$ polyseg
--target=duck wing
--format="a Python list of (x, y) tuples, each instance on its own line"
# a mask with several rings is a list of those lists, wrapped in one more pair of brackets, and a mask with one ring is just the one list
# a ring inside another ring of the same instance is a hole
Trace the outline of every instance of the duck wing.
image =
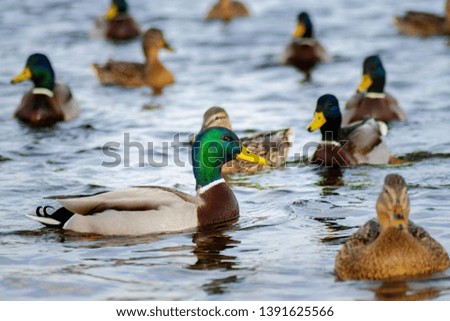
[(372, 117), (357, 124), (341, 128), (340, 137), (340, 141), (348, 141), (342, 145), (356, 158), (359, 164), (386, 164), (389, 162), (390, 154), (384, 137), (387, 132), (387, 126), (382, 122), (376, 122)]
[(144, 81), (145, 68), (145, 64), (139, 63), (120, 61), (109, 60), (105, 65), (93, 64), (93, 67), (101, 84), (106, 85), (117, 85), (125, 87), (140, 87), (146, 85)]
[(67, 84), (57, 82), (54, 89), (54, 94), (56, 98), (61, 109), (62, 113), (64, 117), (64, 121), (68, 121), (74, 119), (78, 117), (80, 112), (80, 108), (78, 103), (75, 98), (74, 98), (70, 89)]

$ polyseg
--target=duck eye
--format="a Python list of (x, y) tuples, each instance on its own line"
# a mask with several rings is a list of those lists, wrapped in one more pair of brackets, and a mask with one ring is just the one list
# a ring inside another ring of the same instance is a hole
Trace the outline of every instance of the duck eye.
[(225, 136), (222, 137), (222, 140), (225, 141), (231, 141), (231, 137), (225, 135)]

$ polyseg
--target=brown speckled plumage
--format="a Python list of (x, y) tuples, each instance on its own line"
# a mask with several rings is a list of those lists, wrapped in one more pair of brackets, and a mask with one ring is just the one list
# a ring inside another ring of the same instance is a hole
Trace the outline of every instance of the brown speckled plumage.
[(408, 220), (409, 212), (409, 200), (406, 189), (406, 184), (401, 176), (393, 174), (386, 177), (384, 186), (377, 203), (378, 220), (372, 219), (358, 230), (343, 246), (336, 256), (335, 265), (336, 276), (341, 280), (357, 279), (362, 280), (372, 280), (403, 279), (421, 276), (447, 269), (450, 265), (450, 261), (447, 253), (444, 248), (423, 229)]
[[(242, 144), (252, 152), (263, 157), (264, 158), (271, 161), (272, 165), (271, 167), (279, 167), (285, 164), (285, 160), (291, 145), (290, 138), (292, 135), (292, 130), (288, 127), (287, 129), (283, 129), (260, 133), (257, 133), (241, 139)], [(231, 129), (231, 123), (228, 115), (224, 109), (220, 107), (211, 107), (205, 112), (201, 131), (210, 127), (219, 126)], [(254, 173), (261, 170), (269, 168), (267, 165), (259, 165), (236, 159), (225, 164), (222, 168), (222, 174), (245, 173)]]
[(161, 94), (164, 87), (171, 84), (175, 81), (172, 74), (160, 61), (158, 57), (159, 49), (164, 48), (171, 50), (164, 38), (162, 32), (158, 29), (150, 29), (143, 35), (143, 48), (146, 59), (145, 63), (138, 63), (110, 60), (103, 66), (95, 64), (93, 66), (99, 80), (104, 85), (116, 85), (129, 88), (145, 86), (151, 87), (155, 95)]
[(395, 16), (393, 20), (396, 27), (401, 34), (412, 36), (427, 37), (432, 36), (450, 34), (450, 0), (446, 0), (445, 16), (442, 16), (429, 13), (414, 11), (409, 11), (403, 16)]
[(211, 8), (206, 17), (206, 20), (222, 20), (227, 22), (237, 17), (245, 17), (249, 16), (249, 11), (242, 2), (233, 0), (220, 0)]

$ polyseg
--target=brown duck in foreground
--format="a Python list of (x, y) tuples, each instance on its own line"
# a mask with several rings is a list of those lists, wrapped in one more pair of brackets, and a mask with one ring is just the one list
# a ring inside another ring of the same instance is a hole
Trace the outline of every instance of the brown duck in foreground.
[(146, 59), (145, 63), (139, 63), (119, 61), (110, 60), (104, 65), (93, 64), (94, 69), (101, 84), (106, 85), (116, 85), (128, 88), (147, 86), (152, 87), (154, 95), (162, 94), (163, 88), (168, 85), (174, 83), (174, 78), (172, 74), (161, 62), (158, 56), (159, 50), (163, 48), (168, 50), (173, 51), (164, 38), (161, 30), (153, 28), (146, 31), (143, 37), (143, 49)]
[(210, 10), (207, 15), (205, 19), (208, 20), (222, 20), (228, 22), (237, 17), (245, 17), (249, 16), (249, 12), (245, 5), (242, 2), (234, 0), (219, 0), (219, 2), (214, 5)]
[(128, 11), (128, 3), (124, 0), (112, 0), (109, 8), (107, 12), (104, 16), (98, 18), (96, 22), (96, 26), (99, 31), (102, 35), (108, 39), (117, 41), (130, 40), (138, 37), (141, 33), (139, 26), (133, 18)]
[(395, 16), (393, 20), (395, 25), (400, 33), (405, 35), (412, 36), (426, 37), (438, 35), (450, 35), (450, 0), (446, 0), (445, 16), (441, 16), (429, 13), (414, 11), (408, 11), (403, 17)]
[(372, 280), (403, 279), (422, 276), (447, 269), (450, 265), (450, 261), (446, 250), (422, 228), (409, 221), (410, 206), (406, 183), (400, 175), (392, 174), (386, 176), (383, 188), (378, 198), (376, 206), (378, 220), (372, 219), (363, 226), (345, 243), (336, 256), (335, 265), (335, 271), (338, 278), (342, 280), (356, 279), (361, 280)]
[(15, 111), (14, 116), (32, 127), (42, 127), (51, 126), (60, 121), (68, 121), (79, 117), (79, 107), (78, 103), (73, 96), (69, 87), (65, 83), (55, 82), (54, 72), (49, 60), (44, 54), (36, 53), (28, 57), (24, 70), (10, 81), (14, 84), (30, 79), (34, 83), (34, 87), (24, 94), (21, 102)]
[[(241, 138), (242, 145), (246, 147), (250, 151), (261, 156), (265, 159), (270, 161), (270, 165), (249, 163), (238, 159), (233, 160), (222, 167), (222, 173), (227, 174), (242, 173), (246, 173), (250, 174), (270, 167), (274, 168), (283, 166), (291, 145), (290, 138), (292, 135), (292, 130), (289, 128), (253, 134), (249, 137)], [(212, 127), (224, 127), (231, 130), (231, 123), (227, 113), (222, 107), (210, 107), (204, 114), (202, 127), (200, 132)]]

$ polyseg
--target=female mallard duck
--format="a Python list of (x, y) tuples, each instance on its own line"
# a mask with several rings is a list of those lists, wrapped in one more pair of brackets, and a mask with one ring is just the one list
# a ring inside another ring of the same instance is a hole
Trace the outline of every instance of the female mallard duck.
[(329, 56), (323, 47), (314, 37), (313, 26), (309, 16), (306, 12), (301, 12), (297, 18), (297, 25), (293, 35), (293, 40), (286, 48), (282, 57), (282, 62), (285, 64), (294, 66), (305, 74), (305, 81), (311, 81), (311, 72), (317, 63), (330, 60)]
[(197, 196), (192, 196), (171, 188), (152, 186), (137, 187), (84, 197), (72, 197), (58, 198), (57, 200), (64, 206), (50, 215), (39, 206), (36, 211), (37, 216), (30, 217), (48, 226), (52, 226), (79, 232), (109, 235), (137, 235), (179, 231), (227, 221), (237, 218), (239, 214), (239, 208), (238, 203), (232, 191), (222, 177), (221, 170), (223, 164), (234, 159), (240, 159), (261, 164), (267, 164), (266, 160), (248, 151), (240, 142), (238, 137), (231, 131), (222, 127), (213, 127), (197, 135), (192, 150), (192, 158), (193, 170), (197, 185)]
[(387, 132), (387, 126), (381, 122), (376, 122), (372, 117), (351, 126), (341, 127), (341, 115), (338, 101), (335, 96), (328, 94), (319, 97), (313, 120), (307, 128), (310, 133), (320, 128), (322, 136), (322, 140), (318, 146), (310, 161), (312, 163), (327, 166), (339, 166), (343, 167), (361, 164), (386, 164), (390, 161), (390, 156), (386, 142), (384, 137)]
[(450, 0), (446, 0), (445, 17), (429, 13), (413, 11), (408, 11), (403, 17), (397, 16), (394, 17), (394, 23), (400, 33), (405, 35), (412, 36), (426, 37), (438, 35), (450, 35)]
[(211, 8), (206, 17), (206, 20), (222, 20), (228, 22), (237, 17), (245, 17), (249, 16), (249, 11), (242, 2), (234, 0), (220, 0)]
[(447, 269), (450, 265), (450, 261), (447, 253), (443, 247), (436, 241), (422, 228), (408, 220), (410, 209), (406, 183), (400, 175), (393, 174), (386, 176), (384, 184), (376, 205), (378, 221), (373, 218), (362, 227), (345, 243), (336, 256), (335, 265), (335, 271), (338, 278), (342, 280), (348, 280), (353, 279), (366, 280), (402, 279), (410, 277), (421, 276)]
[(44, 127), (53, 125), (59, 121), (69, 121), (79, 116), (79, 106), (73, 96), (69, 87), (65, 84), (58, 82), (55, 83), (55, 77), (53, 69), (48, 58), (44, 54), (36, 53), (28, 57), (25, 68), (22, 72), (11, 80), (11, 83), (15, 84), (26, 80), (31, 79), (34, 84), (34, 88), (25, 93), (20, 104), (14, 114), (15, 117), (33, 127)]
[[(257, 133), (249, 137), (241, 138), (242, 144), (250, 151), (265, 158), (270, 161), (270, 167), (281, 167), (285, 162), (291, 143), (289, 140), (292, 133), (291, 129), (287, 128), (268, 132)], [(200, 132), (212, 127), (219, 126), (227, 128), (231, 131), (231, 123), (227, 113), (222, 107), (210, 107), (204, 114), (202, 127)], [(237, 159), (229, 162), (222, 167), (222, 173), (226, 174), (241, 173), (253, 173), (268, 168), (268, 166), (264, 164), (254, 164)]]
[(368, 56), (364, 61), (363, 66), (363, 75), (362, 80), (355, 94), (350, 98), (345, 107), (343, 118), (343, 125), (347, 125), (353, 122), (361, 120), (370, 117), (380, 121), (387, 122), (395, 120), (406, 120), (406, 114), (398, 104), (397, 100), (391, 95), (384, 92), (386, 73), (379, 56)]
[(104, 17), (99, 18), (96, 23), (97, 28), (101, 31), (102, 35), (108, 39), (114, 40), (118, 41), (129, 40), (133, 39), (139, 36), (141, 32), (139, 27), (133, 18), (128, 12), (128, 3), (124, 0), (112, 0), (109, 8), (107, 12)]
[(106, 85), (116, 85), (129, 88), (148, 86), (152, 88), (154, 96), (162, 94), (163, 88), (168, 85), (174, 83), (174, 78), (172, 74), (160, 61), (158, 57), (158, 51), (162, 48), (173, 51), (166, 41), (161, 30), (153, 28), (145, 32), (143, 39), (143, 49), (146, 59), (146, 63), (138, 63), (109, 60), (105, 65), (101, 66), (97, 64), (93, 64), (94, 69), (101, 84)]

